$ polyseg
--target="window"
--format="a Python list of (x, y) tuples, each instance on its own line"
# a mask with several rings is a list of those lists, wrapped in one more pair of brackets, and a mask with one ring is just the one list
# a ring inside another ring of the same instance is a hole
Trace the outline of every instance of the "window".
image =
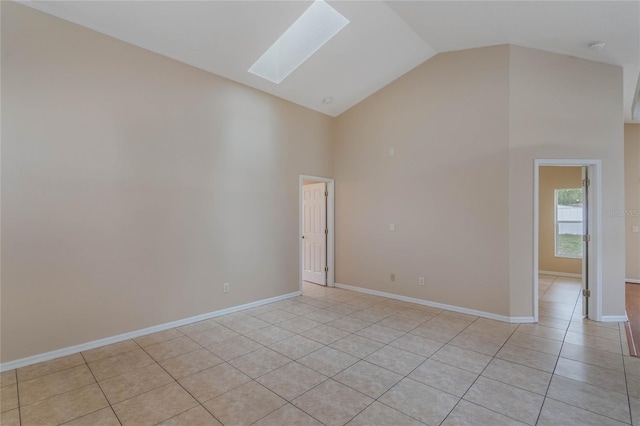
[(556, 257), (582, 258), (583, 244), (582, 238), (583, 232), (583, 192), (582, 188), (572, 188), (570, 189), (556, 189), (555, 192), (555, 253)]
[(274, 43), (252, 66), (248, 71), (272, 82), (278, 84), (309, 58), (348, 24), (350, 21), (322, 0), (316, 0)]

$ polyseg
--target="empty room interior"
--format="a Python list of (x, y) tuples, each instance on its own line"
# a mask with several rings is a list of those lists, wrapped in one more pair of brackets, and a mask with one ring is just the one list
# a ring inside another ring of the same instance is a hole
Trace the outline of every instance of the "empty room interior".
[(1, 157), (0, 422), (3, 426), (58, 425), (640, 425), (640, 1), (511, 2), (459, 1), (1, 1)]

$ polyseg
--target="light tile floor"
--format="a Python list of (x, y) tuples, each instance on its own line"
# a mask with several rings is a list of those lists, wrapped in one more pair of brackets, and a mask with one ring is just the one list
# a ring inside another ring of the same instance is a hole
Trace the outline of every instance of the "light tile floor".
[(540, 323), (516, 325), (333, 288), (305, 284), (303, 296), (134, 339), (1, 374), (1, 425), (204, 425), (422, 425), (608, 425), (640, 423), (640, 358), (629, 357), (624, 330), (618, 323), (597, 323), (582, 319), (578, 303), (579, 283), (575, 280), (544, 275), (540, 277)]

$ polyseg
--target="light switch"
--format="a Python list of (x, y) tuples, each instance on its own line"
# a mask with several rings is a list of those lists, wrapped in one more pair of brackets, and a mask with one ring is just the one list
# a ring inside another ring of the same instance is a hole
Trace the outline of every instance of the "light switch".
[(395, 148), (391, 147), (393, 148), (389, 148), (389, 156), (393, 157), (394, 155), (395, 157)]
[(634, 233), (638, 233), (639, 231), (639, 226), (632, 226), (632, 232)]
[(389, 231), (391, 232), (395, 232), (395, 223), (390, 223), (389, 226)]

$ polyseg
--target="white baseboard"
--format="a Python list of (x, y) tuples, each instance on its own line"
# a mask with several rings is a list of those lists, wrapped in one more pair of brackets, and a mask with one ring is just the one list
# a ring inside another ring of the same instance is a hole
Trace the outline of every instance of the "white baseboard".
[(628, 321), (627, 315), (625, 314), (626, 315), (612, 316), (601, 316), (600, 322), (624, 322)]
[(40, 354), (28, 357), (6, 362), (0, 364), (0, 372), (11, 370), (69, 355), (107, 345), (153, 333), (193, 323), (212, 318), (248, 309), (294, 297), (301, 295), (301, 291), (297, 291), (283, 295), (244, 304), (187, 318), (166, 323), (109, 337)]
[(569, 273), (554, 271), (549, 271), (539, 270), (538, 273), (541, 274), (548, 275), (552, 275), (566, 277), (576, 278), (580, 278), (583, 276), (580, 274)]
[(519, 323), (517, 324), (524, 323), (535, 323), (533, 315), (528, 317), (509, 317), (509, 322), (512, 323)]
[(640, 284), (640, 280), (636, 279), (630, 279), (629, 278), (625, 279), (626, 282), (631, 283)]
[(385, 297), (393, 299), (446, 310), (467, 314), (500, 321), (510, 323), (534, 323), (534, 317), (510, 317), (482, 311), (475, 310), (457, 306), (444, 304), (427, 300), (414, 298), (375, 290), (338, 283), (334, 283), (336, 287), (367, 294)]

